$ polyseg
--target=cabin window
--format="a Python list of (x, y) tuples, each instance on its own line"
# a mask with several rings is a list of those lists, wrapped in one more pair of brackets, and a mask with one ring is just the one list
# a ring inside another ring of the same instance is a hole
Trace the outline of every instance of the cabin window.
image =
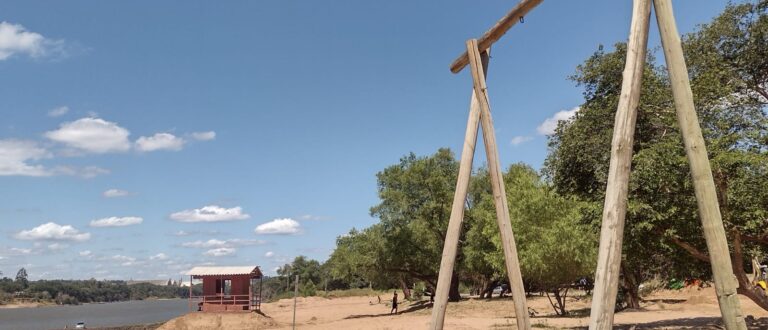
[(229, 279), (217, 279), (216, 282), (216, 293), (219, 294), (226, 295), (230, 295), (231, 293), (231, 280)]

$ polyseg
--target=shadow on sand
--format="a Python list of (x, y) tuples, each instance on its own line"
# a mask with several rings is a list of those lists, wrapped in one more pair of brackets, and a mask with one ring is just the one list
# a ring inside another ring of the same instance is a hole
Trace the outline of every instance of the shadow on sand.
[[(696, 317), (694, 318), (683, 318), (657, 321), (653, 322), (622, 325), (615, 325), (614, 329), (628, 330), (633, 329), (637, 330), (644, 329), (719, 329), (723, 329), (722, 321), (720, 317)], [(747, 323), (748, 329), (768, 329), (768, 317), (755, 319), (753, 318), (747, 318)], [(587, 329), (587, 327), (579, 327), (571, 329)]]
[(396, 315), (409, 313), (428, 308), (429, 308), (433, 305), (427, 301), (420, 301), (410, 305), (408, 308), (398, 312), (394, 314), (387, 313), (375, 314), (371, 314), (351, 315), (344, 318), (345, 319), (353, 319), (364, 318), (379, 317)]

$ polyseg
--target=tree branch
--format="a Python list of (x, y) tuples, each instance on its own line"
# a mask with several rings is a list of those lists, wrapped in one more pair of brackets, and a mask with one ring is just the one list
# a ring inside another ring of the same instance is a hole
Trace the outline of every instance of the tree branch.
[(708, 255), (702, 252), (690, 244), (681, 240), (674, 236), (666, 237), (671, 240), (674, 244), (685, 250), (695, 258), (702, 261), (710, 263), (710, 259)]

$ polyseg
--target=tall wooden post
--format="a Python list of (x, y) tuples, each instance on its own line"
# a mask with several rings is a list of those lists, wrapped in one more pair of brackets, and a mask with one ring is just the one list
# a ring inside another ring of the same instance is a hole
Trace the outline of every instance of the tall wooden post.
[(474, 90), (480, 106), (483, 137), (485, 147), (492, 190), (501, 240), (510, 287), (514, 302), (516, 320), (518, 329), (530, 329), (530, 323), (528, 315), (526, 299), (514, 236), (511, 226), (508, 204), (498, 152), (485, 79), (481, 66), (477, 40), (473, 39), (467, 41), (467, 48), (473, 81)]
[(653, 0), (667, 67), (675, 101), (676, 112), (690, 166), (697, 203), (710, 258), (718, 301), (724, 323), (727, 329), (746, 329), (737, 294), (738, 283), (733, 273), (730, 255), (706, 148), (694, 107), (693, 98), (679, 34), (676, 25), (670, 0)]
[(621, 92), (614, 123), (610, 162), (602, 221), (597, 268), (595, 278), (590, 323), (590, 329), (612, 329), (616, 299), (622, 251), (623, 234), (627, 207), (628, 185), (631, 164), (636, 118), (636, 109), (639, 101), (646, 54), (650, 15), (651, 0), (633, 0), (633, 11)]
[[(437, 330), (442, 329), (446, 310), (454, 267), (464, 214), (464, 210), (472, 169), (475, 147), (477, 142), (478, 128), (480, 117), (480, 107), (474, 90), (471, 97), (470, 110), (460, 162), (459, 172), (446, 237), (444, 244), (439, 274), (433, 306), (431, 322), (431, 329)], [(487, 72), (489, 58), (488, 51), (481, 53), (483, 70)]]

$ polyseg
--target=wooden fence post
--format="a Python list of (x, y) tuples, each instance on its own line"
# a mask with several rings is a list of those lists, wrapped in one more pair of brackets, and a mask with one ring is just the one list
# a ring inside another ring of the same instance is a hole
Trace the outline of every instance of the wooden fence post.
[(520, 269), (519, 260), (510, 220), (508, 204), (498, 152), (490, 109), (485, 77), (481, 69), (477, 40), (472, 39), (467, 42), (467, 48), (473, 81), (474, 90), (481, 110), (480, 116), (491, 184), (501, 240), (510, 287), (514, 302), (515, 313), (518, 329), (530, 329), (530, 323), (527, 308), (526, 297)]
[(632, 18), (621, 92), (614, 123), (610, 164), (603, 213), (597, 266), (595, 278), (590, 321), (590, 329), (612, 329), (613, 319), (616, 300), (621, 259), (624, 226), (627, 207), (628, 185), (631, 165), (636, 117), (636, 110), (640, 96), (646, 54), (650, 15), (651, 0), (634, 0)]
[(670, 0), (654, 0), (654, 5), (675, 103), (677, 117), (683, 138), (687, 157), (690, 164), (692, 178), (700, 216), (710, 258), (718, 301), (724, 324), (727, 329), (747, 329), (742, 312), (737, 294), (738, 282), (733, 273), (729, 249), (721, 216), (712, 174), (705, 143), (694, 107), (693, 98), (679, 34), (677, 29)]
[[(431, 319), (431, 329), (440, 330), (443, 326), (451, 283), (464, 214), (465, 201), (467, 196), (477, 138), (480, 115), (480, 108), (474, 91), (471, 97), (470, 110), (460, 162), (459, 172), (453, 201), (450, 218), (443, 249)], [(481, 54), (483, 70), (487, 72), (487, 68), (489, 60), (488, 51)]]

